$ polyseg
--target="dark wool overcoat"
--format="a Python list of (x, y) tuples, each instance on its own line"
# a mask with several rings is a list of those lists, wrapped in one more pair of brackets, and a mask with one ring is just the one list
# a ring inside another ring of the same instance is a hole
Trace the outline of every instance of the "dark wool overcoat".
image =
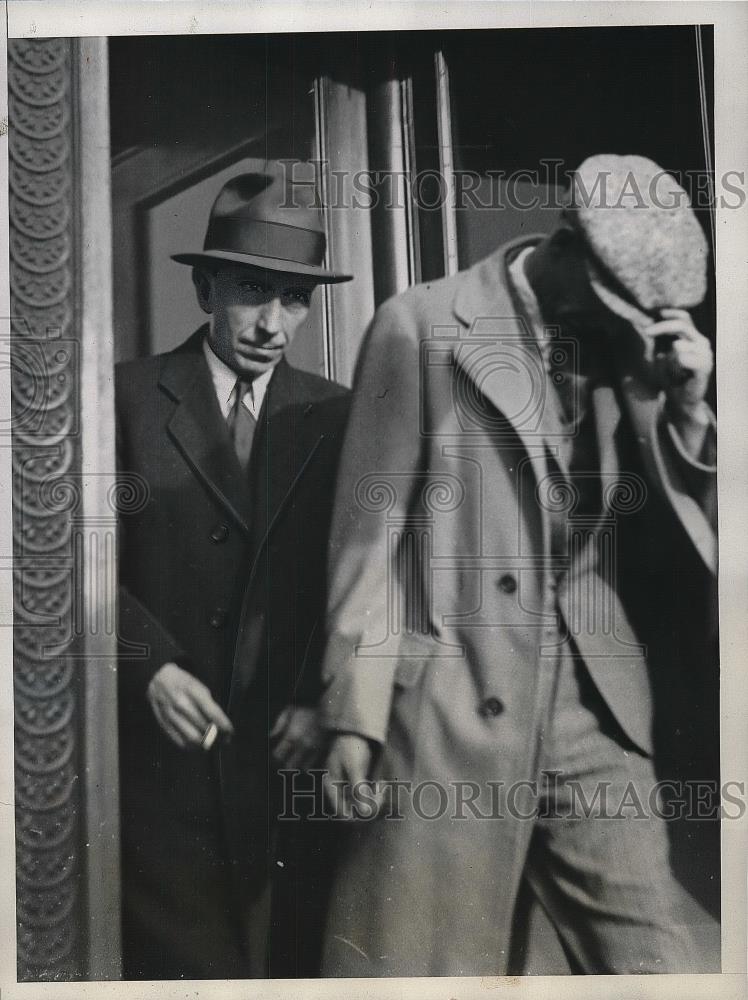
[[(120, 513), (120, 719), (124, 956), (126, 978), (198, 978), (259, 976), (264, 973), (268, 871), (275, 866), (268, 733), (281, 708), (289, 704), (313, 704), (318, 696), (318, 670), (326, 592), (325, 559), (336, 467), (350, 394), (343, 387), (280, 362), (270, 381), (256, 431), (248, 472), (240, 470), (201, 346), (207, 328), (202, 328), (175, 351), (118, 365), (116, 375), (119, 469), (141, 478), (146, 501)], [(145, 695), (152, 676), (167, 661), (174, 661), (200, 679), (231, 718), (236, 734), (230, 741), (220, 740), (211, 751), (178, 749), (159, 728)]]

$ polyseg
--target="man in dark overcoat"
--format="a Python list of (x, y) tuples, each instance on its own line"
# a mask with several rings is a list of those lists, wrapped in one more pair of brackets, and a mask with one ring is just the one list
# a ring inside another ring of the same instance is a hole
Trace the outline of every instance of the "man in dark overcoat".
[(718, 968), (713, 923), (677, 882), (671, 867), (667, 814), (688, 789), (657, 784), (680, 774), (662, 767), (676, 755), (687, 774), (693, 751), (692, 722), (702, 715), (714, 754), (717, 680), (714, 660), (715, 422), (706, 398), (713, 352), (688, 311), (706, 295), (707, 241), (683, 190), (672, 177), (646, 158), (600, 155), (585, 161), (575, 175), (573, 206), (552, 236), (523, 236), (457, 276), (413, 288), (379, 307), (363, 345), (340, 468), (331, 546), (331, 595), (325, 668), (325, 722), (334, 738), (329, 757), (329, 798), (353, 823), (332, 891), (323, 971), (336, 976), (501, 975), (511, 968), (521, 886), (528, 886), (554, 926), (573, 971), (588, 973), (691, 972)]
[(349, 402), (346, 388), (290, 366), (283, 355), (308, 312), (315, 286), (349, 279), (324, 268), (325, 238), (321, 215), (307, 186), (292, 185), (276, 164), (263, 173), (237, 176), (224, 186), (213, 205), (203, 251), (176, 255), (174, 260), (193, 267), (193, 283), (207, 322), (174, 351), (119, 365), (116, 374), (119, 468), (142, 478), (147, 498), (138, 508), (121, 512), (120, 585), (120, 724), (124, 978), (241, 978), (268, 974), (269, 875), (284, 865), (274, 854), (272, 779), (277, 762), (304, 767), (315, 745), (314, 715), (326, 593), (325, 559), (336, 465)]

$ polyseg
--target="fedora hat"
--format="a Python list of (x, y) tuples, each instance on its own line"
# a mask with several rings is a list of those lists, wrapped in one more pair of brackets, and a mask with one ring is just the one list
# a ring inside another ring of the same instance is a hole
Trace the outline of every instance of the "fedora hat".
[(214, 268), (220, 263), (239, 264), (311, 278), (321, 283), (336, 283), (351, 280), (352, 275), (337, 273), (323, 268), (326, 240), (322, 216), (313, 185), (304, 182), (294, 184), (279, 164), (268, 163), (265, 172), (247, 173), (234, 177), (223, 186), (212, 207), (202, 251), (180, 253), (171, 256), (176, 262), (193, 266), (206, 266)]

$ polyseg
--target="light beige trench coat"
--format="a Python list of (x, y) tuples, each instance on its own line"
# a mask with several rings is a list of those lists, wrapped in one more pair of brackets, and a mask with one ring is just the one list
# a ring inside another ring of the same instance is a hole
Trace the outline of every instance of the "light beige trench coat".
[[(333, 888), (323, 975), (497, 975), (505, 971), (514, 907), (532, 824), (506, 814), (490, 783), (534, 780), (539, 720), (538, 674), (564, 636), (570, 632), (599, 690), (636, 751), (653, 754), (654, 703), (650, 675), (665, 655), (638, 633), (619, 583), (622, 562), (629, 588), (644, 607), (675, 579), (690, 594), (689, 627), (717, 558), (711, 515), (715, 468), (689, 458), (664, 413), (662, 394), (648, 384), (636, 349), (619, 351), (616, 385), (598, 385), (593, 394), (604, 509), (595, 525), (576, 524), (576, 569), (557, 584), (551, 563), (551, 512), (572, 510), (575, 498), (547, 468), (546, 449), (558, 454), (560, 429), (539, 347), (509, 289), (505, 267), (527, 239), (501, 249), (463, 274), (409, 290), (378, 309), (365, 341), (342, 459), (331, 539), (331, 597), (324, 711), (329, 728), (361, 734), (381, 744), (374, 777), (421, 784), (416, 815), (404, 799), (403, 818), (361, 822), (349, 836)], [(484, 817), (499, 809), (504, 819), (481, 819), (459, 803), (461, 781), (480, 785), (476, 807)], [(523, 813), (532, 803), (520, 790), (514, 806)]]

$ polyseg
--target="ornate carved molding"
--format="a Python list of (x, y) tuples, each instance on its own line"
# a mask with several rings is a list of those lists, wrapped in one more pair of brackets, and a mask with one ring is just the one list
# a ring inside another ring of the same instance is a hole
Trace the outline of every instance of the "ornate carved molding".
[(70, 509), (44, 502), (50, 480), (75, 474), (80, 465), (78, 333), (74, 249), (76, 241), (75, 206), (73, 44), (69, 39), (11, 40), (8, 45), (10, 120), (10, 223), (12, 334), (10, 347), (13, 407), (14, 590), (15, 776), (16, 785), (18, 980), (69, 980), (82, 975), (84, 957), (81, 936), (81, 821), (80, 760), (81, 694), (76, 676), (70, 614), (75, 602)]

